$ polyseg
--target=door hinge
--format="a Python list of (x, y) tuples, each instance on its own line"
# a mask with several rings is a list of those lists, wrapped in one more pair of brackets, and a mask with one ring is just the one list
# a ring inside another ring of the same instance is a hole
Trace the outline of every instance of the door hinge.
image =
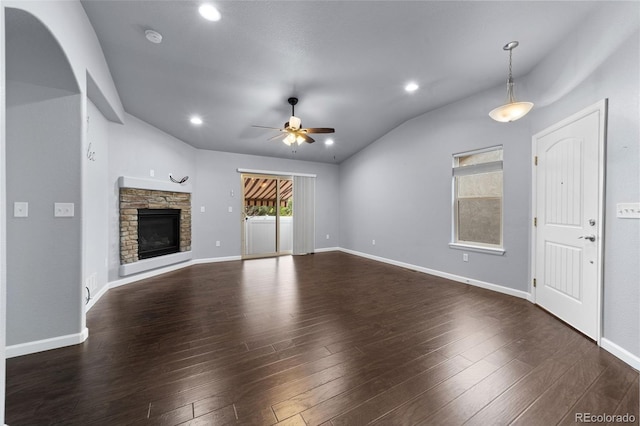
[(534, 217), (533, 223), (534, 227), (537, 227), (537, 217)]
[(538, 163), (538, 156), (535, 156), (534, 159), (534, 165), (536, 165), (537, 167)]
[(533, 280), (533, 287), (535, 288), (537, 284), (536, 279), (535, 277)]

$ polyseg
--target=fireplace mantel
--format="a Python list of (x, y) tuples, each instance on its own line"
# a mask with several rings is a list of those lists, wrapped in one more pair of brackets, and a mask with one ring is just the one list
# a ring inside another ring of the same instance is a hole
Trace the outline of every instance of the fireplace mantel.
[(168, 182), (157, 180), (123, 176), (120, 176), (118, 180), (118, 186), (121, 188), (125, 188), (140, 189), (162, 191), (188, 193), (192, 193), (192, 187), (191, 183), (178, 184), (168, 181)]

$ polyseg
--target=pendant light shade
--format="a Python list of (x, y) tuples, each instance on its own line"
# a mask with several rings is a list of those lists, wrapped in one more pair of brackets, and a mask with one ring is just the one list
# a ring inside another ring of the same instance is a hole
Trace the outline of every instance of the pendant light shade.
[(509, 74), (507, 82), (507, 103), (492, 110), (489, 114), (491, 118), (499, 122), (510, 122), (518, 120), (527, 114), (533, 107), (533, 103), (529, 102), (517, 102), (514, 93), (514, 80), (512, 74), (512, 50), (519, 45), (519, 41), (513, 41), (504, 45), (503, 49), (509, 51)]
[(524, 116), (533, 108), (533, 103), (529, 102), (514, 102), (512, 103), (508, 103), (492, 110), (489, 114), (490, 117), (496, 121), (503, 122), (510, 122), (515, 121)]

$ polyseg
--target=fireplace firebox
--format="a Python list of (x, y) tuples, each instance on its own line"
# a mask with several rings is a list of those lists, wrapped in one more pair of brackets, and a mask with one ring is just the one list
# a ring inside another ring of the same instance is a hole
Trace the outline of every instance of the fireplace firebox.
[(180, 248), (180, 209), (138, 209), (138, 259), (145, 259), (173, 253), (179, 252)]

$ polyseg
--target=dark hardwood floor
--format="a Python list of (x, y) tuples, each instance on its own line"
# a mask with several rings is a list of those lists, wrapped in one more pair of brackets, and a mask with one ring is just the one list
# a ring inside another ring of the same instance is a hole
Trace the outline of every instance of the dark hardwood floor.
[(10, 426), (47, 424), (82, 425), (159, 425), (276, 424), (280, 425), (441, 424), (493, 425), (498, 424), (546, 425), (575, 423), (576, 413), (633, 414), (638, 422), (638, 373), (569, 327), (524, 300), (333, 251), (304, 257), (287, 257), (198, 265), (109, 291), (88, 314), (89, 339), (80, 345), (7, 360), (7, 422)]

